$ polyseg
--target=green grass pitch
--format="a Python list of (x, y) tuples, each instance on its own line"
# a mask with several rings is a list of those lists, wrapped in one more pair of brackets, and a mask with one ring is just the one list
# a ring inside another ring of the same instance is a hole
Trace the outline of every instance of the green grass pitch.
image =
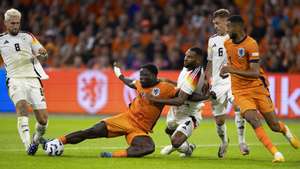
[[(156, 152), (143, 158), (124, 158), (106, 159), (97, 157), (101, 151), (113, 151), (127, 146), (124, 137), (108, 139), (100, 139), (88, 140), (76, 145), (66, 145), (63, 156), (57, 157), (50, 157), (44, 154), (41, 147), (35, 156), (27, 156), (18, 135), (16, 125), (16, 118), (15, 114), (0, 114), (0, 169), (29, 168), (52, 169), (83, 169), (87, 168), (92, 169), (111, 169), (171, 169), (190, 169), (194, 168), (201, 169), (262, 169), (273, 168), (300, 169), (300, 150), (293, 149), (281, 134), (277, 134), (270, 131), (270, 129), (264, 126), (273, 142), (278, 145), (279, 150), (283, 153), (286, 159), (286, 163), (275, 164), (271, 163), (272, 157), (256, 138), (252, 129), (247, 124), (246, 131), (246, 139), (250, 146), (251, 151), (249, 156), (242, 156), (239, 151), (237, 144), (236, 128), (232, 119), (227, 120), (228, 133), (230, 140), (230, 145), (225, 159), (218, 159), (217, 152), (219, 141), (216, 132), (214, 121), (210, 119), (203, 120), (200, 125), (190, 138), (190, 142), (196, 143), (197, 147), (192, 157), (188, 158), (181, 158), (177, 152), (167, 156), (162, 156), (159, 152), (163, 146), (169, 144), (169, 139), (164, 133), (165, 123), (165, 119), (161, 118), (154, 129), (152, 136), (156, 144)], [(100, 120), (103, 116), (66, 116), (50, 115), (50, 121), (46, 137), (50, 138), (54, 138), (72, 131), (83, 129), (91, 126)], [(300, 120), (284, 120), (295, 134), (300, 138)], [(30, 125), (32, 134), (35, 121), (31, 115)]]

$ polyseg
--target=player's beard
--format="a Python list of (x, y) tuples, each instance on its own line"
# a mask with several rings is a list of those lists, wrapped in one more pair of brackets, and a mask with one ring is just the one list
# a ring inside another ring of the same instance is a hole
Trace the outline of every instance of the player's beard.
[(15, 36), (19, 33), (19, 29), (11, 29), (13, 30), (9, 31), (10, 34), (14, 36)]

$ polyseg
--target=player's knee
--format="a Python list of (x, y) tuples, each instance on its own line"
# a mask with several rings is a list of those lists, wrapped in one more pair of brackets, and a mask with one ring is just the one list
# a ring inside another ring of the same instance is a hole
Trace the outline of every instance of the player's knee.
[(148, 144), (148, 145), (144, 147), (144, 153), (143, 154), (145, 155), (153, 153), (155, 150), (155, 145), (153, 144)]
[(175, 148), (179, 148), (185, 140), (181, 139), (183, 138), (173, 137), (175, 138), (172, 138), (171, 142), (173, 147)]
[(20, 116), (28, 116), (27, 105), (26, 101), (19, 101), (16, 106), (17, 112)]
[(108, 132), (107, 133), (107, 128), (105, 123), (103, 122), (99, 122), (101, 123), (98, 123), (92, 127), (88, 129), (84, 130), (84, 133), (85, 131), (87, 135), (92, 136), (102, 137), (106, 137)]
[(216, 123), (218, 126), (222, 126), (225, 122), (225, 118), (221, 117), (216, 117), (215, 119)]
[(278, 124), (274, 124), (270, 125), (271, 130), (275, 132), (280, 132), (281, 130), (280, 125)]

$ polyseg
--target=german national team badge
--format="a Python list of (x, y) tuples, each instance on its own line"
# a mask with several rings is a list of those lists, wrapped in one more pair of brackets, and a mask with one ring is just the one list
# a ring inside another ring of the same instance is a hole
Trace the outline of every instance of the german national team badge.
[(245, 56), (245, 49), (243, 48), (238, 48), (238, 55), (240, 58)]
[(158, 96), (160, 93), (160, 89), (158, 88), (153, 88), (152, 91), (152, 95), (154, 96)]

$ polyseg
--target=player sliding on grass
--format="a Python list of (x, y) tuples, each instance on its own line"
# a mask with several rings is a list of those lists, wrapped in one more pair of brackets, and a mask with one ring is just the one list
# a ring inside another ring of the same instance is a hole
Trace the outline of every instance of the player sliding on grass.
[[(195, 144), (188, 143), (187, 139), (191, 136), (193, 130), (198, 126), (201, 119), (201, 110), (204, 105), (202, 102), (198, 101), (199, 102), (188, 101), (188, 98), (193, 94), (198, 93), (200, 97), (200, 95), (206, 95), (206, 92), (202, 94), (202, 89), (205, 84), (205, 75), (203, 67), (203, 61), (204, 57), (203, 53), (201, 49), (197, 47), (194, 47), (187, 50), (185, 54), (184, 63), (184, 67), (180, 73), (177, 82), (177, 88), (179, 89), (179, 93), (177, 97), (169, 99), (167, 98), (159, 98), (151, 96), (147, 96), (150, 100), (157, 104), (162, 104), (173, 105), (170, 109), (167, 116), (167, 127), (165, 131), (170, 137), (171, 141), (171, 145), (168, 145), (161, 150), (161, 154), (166, 155), (171, 153), (176, 150), (181, 152), (180, 156), (190, 156), (195, 148)], [(199, 100), (206, 99), (204, 98)]]
[(141, 67), (140, 72), (140, 80), (132, 80), (124, 77), (121, 72), (119, 67), (115, 64), (114, 71), (117, 77), (128, 86), (137, 90), (137, 96), (131, 103), (125, 112), (118, 115), (107, 118), (101, 121), (92, 127), (85, 130), (82, 130), (71, 133), (54, 140), (51, 142), (60, 142), (63, 144), (77, 144), (87, 139), (91, 139), (105, 137), (110, 138), (112, 137), (125, 136), (129, 146), (127, 149), (114, 152), (105, 152), (101, 153), (100, 157), (141, 157), (154, 152), (155, 146), (153, 141), (149, 134), (156, 123), (165, 104), (159, 104), (150, 102), (144, 95), (151, 95), (155, 97), (164, 99), (174, 97), (177, 92), (176, 88), (170, 83), (161, 81), (157, 78), (158, 70), (156, 66), (151, 64), (146, 64)]
[(268, 88), (268, 81), (259, 63), (260, 59), (257, 42), (246, 34), (245, 29), (244, 22), (241, 16), (235, 15), (228, 18), (228, 31), (231, 39), (225, 41), (224, 45), (227, 52), (228, 62), (229, 66), (223, 66), (220, 73), (220, 77), (226, 77), (230, 72), (231, 78), (232, 90), (236, 103), (240, 108), (243, 116), (251, 125), (255, 131), (257, 137), (272, 154), (274, 158), (273, 162), (284, 162), (284, 157), (272, 143), (263, 128), (258, 115), (257, 110), (262, 114), (268, 125), (273, 131), (282, 133), (295, 149), (300, 148), (300, 142), (291, 132), (287, 126), (282, 122), (278, 120), (275, 114), (273, 105)]

